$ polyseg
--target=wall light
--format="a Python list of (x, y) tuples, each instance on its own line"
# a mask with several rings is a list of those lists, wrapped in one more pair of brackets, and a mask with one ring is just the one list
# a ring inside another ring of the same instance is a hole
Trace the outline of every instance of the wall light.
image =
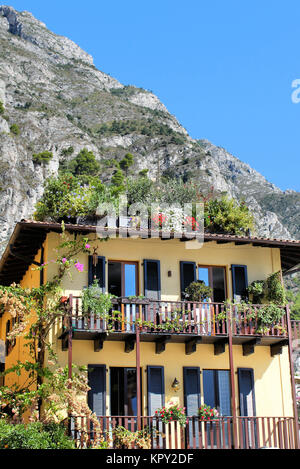
[(173, 382), (171, 388), (172, 386), (172, 388), (176, 393), (180, 388), (180, 383), (177, 379), (176, 377)]

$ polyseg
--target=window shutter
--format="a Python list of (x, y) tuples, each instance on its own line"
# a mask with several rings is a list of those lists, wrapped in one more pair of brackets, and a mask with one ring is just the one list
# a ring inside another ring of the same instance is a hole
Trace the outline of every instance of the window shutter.
[(143, 263), (144, 267), (144, 293), (145, 297), (154, 300), (161, 300), (161, 285), (160, 264), (160, 260), (152, 260), (144, 259)]
[(196, 280), (196, 262), (180, 261), (180, 271), (181, 293), (181, 299), (184, 300), (185, 296), (184, 292), (187, 287), (193, 282)]
[(247, 265), (233, 265), (231, 266), (232, 274), (233, 297), (234, 300), (239, 301), (246, 299), (247, 295), (246, 289), (248, 286)]
[(88, 365), (88, 384), (91, 389), (88, 392), (88, 404), (91, 410), (98, 416), (105, 416), (106, 412), (106, 365)]
[(253, 369), (243, 368), (238, 368), (238, 378), (239, 392), (240, 414), (242, 416), (255, 416), (256, 414), (255, 398), (254, 387), (254, 374)]
[(101, 288), (104, 294), (105, 291), (105, 257), (101, 256), (98, 256), (98, 261), (96, 265), (93, 264), (93, 258), (92, 254), (89, 258), (88, 279), (88, 286), (92, 285), (95, 279), (97, 280), (100, 288)]
[(198, 415), (198, 409), (201, 405), (200, 392), (200, 367), (183, 367), (184, 387), (184, 404), (186, 408), (186, 412), (187, 416), (194, 416)]
[(160, 366), (147, 366), (147, 376), (148, 398), (148, 416), (154, 415), (156, 410), (164, 406), (165, 399), (164, 378), (164, 367)]

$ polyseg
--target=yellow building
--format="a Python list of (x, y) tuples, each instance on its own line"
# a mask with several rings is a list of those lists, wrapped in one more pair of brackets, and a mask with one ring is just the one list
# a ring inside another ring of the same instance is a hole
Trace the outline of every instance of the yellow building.
[[(87, 366), (90, 389), (87, 397), (90, 407), (102, 420), (107, 429), (119, 422), (130, 429), (140, 428), (141, 422), (161, 430), (159, 419), (152, 418), (157, 410), (172, 403), (185, 407), (188, 421), (184, 431), (176, 423), (168, 426), (153, 443), (154, 447), (200, 448), (223, 447), (231, 448), (272, 447), (292, 448), (299, 446), (296, 413), (296, 401), (293, 377), (290, 321), (287, 307), (278, 324), (272, 324), (265, 330), (258, 329), (258, 309), (250, 305), (251, 319), (245, 317), (237, 306), (223, 302), (230, 300), (238, 303), (244, 298), (247, 286), (256, 280), (263, 280), (276, 271), (284, 273), (300, 262), (300, 242), (237, 236), (205, 234), (203, 245), (182, 239), (164, 239), (160, 233), (157, 238), (125, 236), (126, 230), (117, 230), (116, 236), (102, 243), (96, 226), (78, 225), (65, 225), (68, 237), (80, 236), (89, 237), (90, 253), (79, 253), (78, 262), (84, 266), (82, 272), (75, 269), (71, 278), (64, 279), (63, 288), (71, 313), (72, 329), (59, 324), (52, 330), (51, 341), (62, 366), (72, 363)], [(13, 281), (27, 287), (37, 286), (51, 279), (57, 272), (57, 264), (50, 261), (56, 258), (56, 250), (60, 242), (61, 225), (54, 223), (23, 221), (18, 223), (0, 263), (0, 285), (10, 285)], [(88, 316), (82, 317), (81, 294), (96, 279), (103, 292), (114, 294), (113, 309), (119, 311), (119, 317), (114, 321), (97, 317), (91, 310)], [(200, 303), (186, 300), (184, 294), (186, 287), (195, 280), (201, 280), (212, 289), (211, 298)], [(23, 340), (17, 339), (14, 345), (6, 345), (5, 368), (9, 367), (24, 355)], [(198, 408), (204, 403), (219, 410), (219, 423), (202, 423), (197, 416)], [(7, 333), (11, 327), (10, 320), (4, 312), (0, 320), (0, 339), (5, 343)], [(32, 268), (47, 262), (47, 269), (40, 271)]]

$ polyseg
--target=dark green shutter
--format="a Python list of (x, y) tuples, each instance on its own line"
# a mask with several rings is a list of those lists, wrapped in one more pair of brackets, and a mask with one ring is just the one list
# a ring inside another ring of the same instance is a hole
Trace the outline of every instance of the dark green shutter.
[(247, 292), (246, 290), (248, 286), (247, 265), (231, 265), (232, 276), (233, 298), (234, 300), (239, 301), (243, 300), (247, 298)]
[(190, 284), (196, 280), (196, 263), (194, 262), (184, 261), (180, 261), (180, 275), (181, 295), (181, 299), (184, 300), (185, 298), (185, 293), (184, 295), (185, 290)]
[(249, 368), (238, 368), (238, 377), (239, 393), (240, 415), (243, 416), (256, 416), (254, 385), (254, 374), (253, 369)]
[(147, 376), (148, 398), (148, 416), (155, 415), (155, 411), (160, 408), (164, 406), (165, 398), (164, 375), (164, 367), (160, 366), (147, 366)]
[(88, 365), (88, 384), (91, 389), (88, 392), (88, 404), (91, 410), (98, 416), (104, 416), (106, 413), (106, 365)]
[(161, 282), (160, 265), (160, 261), (156, 260), (144, 259), (143, 263), (144, 269), (144, 293), (145, 297), (150, 299), (157, 300), (161, 300)]
[(186, 412), (187, 416), (194, 416), (198, 415), (198, 410), (201, 404), (200, 389), (200, 367), (183, 367), (184, 387), (184, 404), (186, 408)]
[(100, 288), (101, 288), (104, 293), (105, 291), (105, 257), (101, 256), (98, 256), (98, 261), (96, 265), (93, 264), (93, 256), (89, 256), (88, 280), (88, 282), (89, 286), (93, 284), (94, 280), (96, 279)]

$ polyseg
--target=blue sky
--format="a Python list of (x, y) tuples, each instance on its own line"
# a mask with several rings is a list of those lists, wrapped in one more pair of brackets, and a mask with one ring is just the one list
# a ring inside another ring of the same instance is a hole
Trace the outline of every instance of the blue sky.
[(299, 42), (300, 1), (254, 0), (126, 0), (79, 0), (10, 0), (8, 4), (20, 11), (26, 10), (31, 12), (57, 34), (67, 36), (92, 55), (96, 66), (125, 84), (130, 84), (152, 90), (194, 138), (204, 138), (219, 146), (226, 148), (231, 153), (250, 165), (283, 190), (292, 189), (300, 191), (300, 103), (292, 102), (292, 82), (300, 77)]

